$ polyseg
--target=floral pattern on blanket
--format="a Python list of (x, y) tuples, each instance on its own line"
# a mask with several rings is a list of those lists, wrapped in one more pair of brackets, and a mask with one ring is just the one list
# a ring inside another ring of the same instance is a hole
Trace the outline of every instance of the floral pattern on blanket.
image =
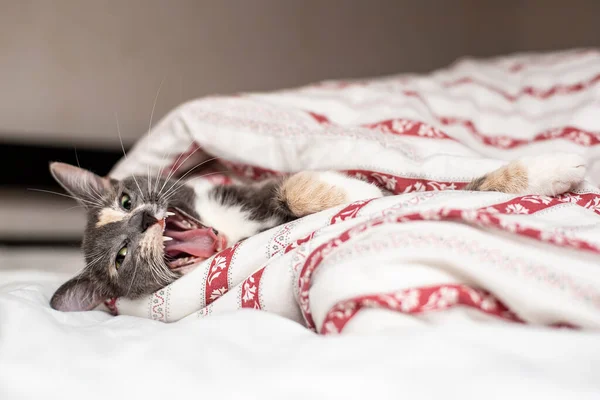
[[(600, 194), (593, 175), (575, 191), (555, 197), (459, 191), (472, 179), (518, 156), (558, 151), (582, 154), (592, 167), (597, 160), (600, 129), (598, 114), (600, 75), (600, 51), (586, 50), (543, 55), (518, 55), (490, 60), (468, 60), (424, 76), (396, 76), (369, 80), (327, 82), (284, 91), (202, 99), (185, 104), (163, 119), (113, 171), (115, 178), (148, 169), (181, 176), (189, 169), (182, 160), (194, 152), (217, 158), (230, 173), (242, 179), (259, 180), (307, 169), (336, 170), (376, 184), (395, 195), (357, 202), (319, 213), (251, 237), (201, 263), (194, 271), (144, 300), (112, 299), (105, 306), (115, 314), (135, 315), (167, 322), (207, 316), (243, 308), (258, 309), (292, 319), (321, 334), (352, 333), (411, 326), (416, 323), (515, 323), (595, 329), (600, 328), (600, 215)], [(232, 183), (231, 175), (216, 174), (189, 176), (191, 186), (205, 179), (221, 183)], [(173, 154), (164, 155), (167, 146)]]

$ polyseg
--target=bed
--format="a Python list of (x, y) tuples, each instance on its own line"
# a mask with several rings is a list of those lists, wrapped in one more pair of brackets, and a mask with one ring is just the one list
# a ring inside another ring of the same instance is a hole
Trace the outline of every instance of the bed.
[[(111, 175), (174, 173), (197, 184), (261, 179), (307, 169), (334, 169), (379, 185), (395, 196), (351, 203), (269, 230), (219, 253), (170, 286), (142, 299), (108, 299), (99, 310), (83, 313), (60, 313), (49, 308), (48, 299), (57, 286), (83, 266), (76, 251), (26, 253), (7, 250), (0, 254), (0, 395), (4, 398), (210, 397), (229, 398), (410, 398), (464, 397), (600, 398), (600, 340), (600, 277), (597, 267), (600, 250), (600, 198), (598, 166), (600, 79), (600, 52), (591, 48), (553, 53), (514, 55), (483, 60), (465, 59), (426, 75), (405, 74), (367, 80), (331, 81), (275, 92), (204, 98), (181, 105), (156, 125), (113, 170)], [(585, 182), (567, 194), (554, 197), (456, 191), (472, 179), (516, 157), (567, 151), (584, 157), (589, 167)], [(198, 174), (192, 167), (215, 157), (218, 161), (207, 169)]]

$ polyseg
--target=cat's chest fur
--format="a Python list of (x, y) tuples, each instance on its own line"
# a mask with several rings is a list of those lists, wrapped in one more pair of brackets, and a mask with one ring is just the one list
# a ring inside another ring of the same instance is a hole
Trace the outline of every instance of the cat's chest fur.
[(193, 201), (193, 207), (202, 223), (217, 230), (220, 234), (225, 236), (229, 245), (256, 234), (286, 221), (273, 209), (272, 202), (274, 187), (269, 183), (260, 186), (233, 186), (197, 185), (193, 187), (195, 195)]

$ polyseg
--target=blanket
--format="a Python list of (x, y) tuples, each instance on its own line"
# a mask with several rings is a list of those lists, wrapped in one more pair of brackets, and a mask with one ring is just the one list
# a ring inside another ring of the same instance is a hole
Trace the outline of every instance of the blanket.
[[(116, 165), (110, 176), (172, 174), (194, 186), (254, 180), (305, 170), (336, 170), (377, 184), (394, 195), (347, 204), (265, 231), (221, 251), (172, 284), (142, 299), (111, 299), (102, 306), (113, 313), (143, 317), (165, 322), (205, 317), (244, 308), (256, 309), (281, 315), (322, 334), (361, 333), (402, 329), (424, 324), (529, 324), (587, 329), (600, 329), (600, 198), (598, 165), (600, 136), (600, 51), (586, 49), (555, 53), (515, 55), (482, 60), (464, 59), (426, 75), (405, 74), (366, 80), (328, 81), (289, 90), (201, 98), (181, 105), (166, 116)], [(589, 172), (585, 183), (569, 193), (555, 197), (460, 191), (469, 181), (517, 157), (559, 151), (584, 155)], [(197, 165), (216, 159), (212, 170), (197, 174)]]

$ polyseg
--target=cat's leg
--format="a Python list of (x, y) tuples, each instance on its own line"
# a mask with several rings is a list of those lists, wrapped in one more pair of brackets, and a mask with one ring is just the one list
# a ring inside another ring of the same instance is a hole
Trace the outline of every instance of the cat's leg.
[(564, 193), (574, 188), (583, 181), (586, 171), (585, 160), (580, 155), (563, 153), (555, 153), (536, 156), (529, 156), (517, 159), (502, 167), (492, 172), (475, 179), (467, 185), (464, 190), (485, 191), (495, 191), (516, 194), (530, 194), (552, 196)]
[(383, 197), (382, 191), (374, 185), (336, 172), (326, 172), (304, 171), (293, 175), (281, 181), (277, 189), (277, 201), (291, 214), (296, 217), (300, 217), (319, 212), (340, 205), (355, 201)]

